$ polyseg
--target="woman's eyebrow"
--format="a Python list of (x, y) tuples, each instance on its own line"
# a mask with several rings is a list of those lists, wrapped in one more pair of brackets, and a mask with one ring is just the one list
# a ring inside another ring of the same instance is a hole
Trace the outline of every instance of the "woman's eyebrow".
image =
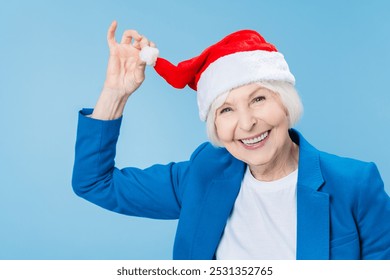
[(218, 108), (221, 108), (225, 106), (232, 106), (232, 103), (230, 103), (227, 101), (226, 101)]
[(263, 91), (266, 89), (262, 87), (260, 87), (255, 89), (249, 94), (249, 98), (251, 98), (255, 95), (261, 91)]
[[(262, 87), (259, 87), (254, 89), (249, 93), (248, 98), (249, 99), (250, 99), (260, 91), (265, 91), (266, 89)], [(233, 106), (234, 101), (233, 103), (232, 103), (226, 100), (225, 101), (219, 108), (223, 107), (224, 106)]]

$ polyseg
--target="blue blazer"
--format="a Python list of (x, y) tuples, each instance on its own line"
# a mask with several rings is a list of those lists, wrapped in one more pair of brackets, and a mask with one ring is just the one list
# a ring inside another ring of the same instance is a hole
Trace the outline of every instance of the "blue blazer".
[[(208, 143), (201, 144), (194, 152), (189, 161), (152, 166), (143, 170), (136, 168), (125, 168), (121, 170), (114, 167), (114, 161), (121, 120), (105, 121), (95, 120), (84, 116), (91, 110), (83, 110), (79, 116), (75, 159), (72, 183), (76, 194), (102, 207), (122, 214), (159, 219), (179, 219), (175, 240), (173, 254), (173, 259), (213, 259), (239, 190), (246, 166), (243, 162), (236, 159), (225, 148), (216, 148)], [(386, 193), (379, 172), (374, 164), (340, 157), (319, 151), (311, 145), (296, 130), (290, 130), (290, 137), (300, 147), (297, 192), (297, 259), (390, 259), (390, 198)]]

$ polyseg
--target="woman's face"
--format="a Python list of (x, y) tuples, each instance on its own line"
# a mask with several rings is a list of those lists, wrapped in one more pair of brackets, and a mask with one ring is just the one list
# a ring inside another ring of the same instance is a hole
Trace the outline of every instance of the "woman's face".
[(216, 110), (215, 125), (218, 138), (228, 151), (236, 158), (248, 164), (251, 168), (272, 166), (273, 162), (283, 157), (286, 152), (286, 147), (290, 147), (291, 140), (288, 133), (289, 123), (287, 112), (280, 99), (279, 95), (257, 84), (251, 84), (232, 90), (229, 94), (224, 104)]

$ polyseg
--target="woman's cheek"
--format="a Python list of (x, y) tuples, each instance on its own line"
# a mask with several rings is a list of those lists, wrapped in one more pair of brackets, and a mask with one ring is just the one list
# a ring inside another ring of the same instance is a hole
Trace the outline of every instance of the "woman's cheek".
[(227, 122), (220, 121), (216, 123), (216, 129), (218, 138), (222, 141), (227, 141), (229, 138), (229, 134), (230, 134), (228, 126), (226, 123)]

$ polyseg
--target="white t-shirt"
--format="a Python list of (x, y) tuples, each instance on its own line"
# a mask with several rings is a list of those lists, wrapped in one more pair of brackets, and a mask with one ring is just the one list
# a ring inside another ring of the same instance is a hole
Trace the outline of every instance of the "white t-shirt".
[(253, 177), (248, 167), (244, 176), (238, 196), (235, 202), (233, 210), (227, 222), (223, 236), (217, 249), (216, 256), (217, 259), (242, 259), (246, 260), (253, 259), (284, 260), (291, 260), (296, 259), (296, 222), (297, 218), (296, 201), (296, 190), (298, 169), (285, 177), (275, 181), (267, 182), (259, 181)]

